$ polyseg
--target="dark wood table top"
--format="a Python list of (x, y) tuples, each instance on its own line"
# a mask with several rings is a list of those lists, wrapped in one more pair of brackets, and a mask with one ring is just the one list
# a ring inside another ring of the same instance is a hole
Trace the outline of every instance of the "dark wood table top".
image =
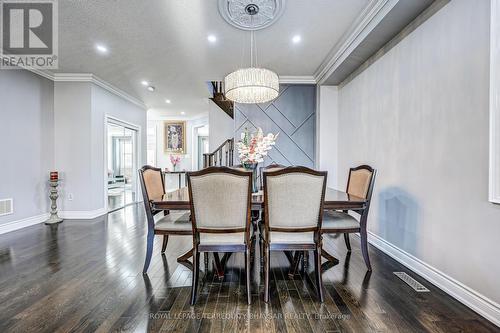
[[(327, 188), (325, 195), (324, 209), (333, 209), (340, 210), (344, 209), (353, 210), (364, 209), (366, 204), (366, 200), (362, 198), (347, 194), (347, 193), (330, 188)], [(180, 189), (167, 193), (161, 197), (153, 199), (152, 202), (153, 209), (160, 210), (190, 210), (190, 204), (189, 193), (187, 187), (182, 187)], [(264, 196), (261, 190), (259, 193), (252, 194), (252, 210), (258, 210), (262, 208), (264, 203)]]

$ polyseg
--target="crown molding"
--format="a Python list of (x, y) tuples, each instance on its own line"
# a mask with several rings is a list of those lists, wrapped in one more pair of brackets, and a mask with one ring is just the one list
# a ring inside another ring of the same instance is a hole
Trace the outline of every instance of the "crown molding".
[(314, 78), (317, 83), (320, 84), (324, 83), (328, 78), (345, 60), (353, 51), (381, 21), (392, 9), (400, 0), (371, 0), (355, 21), (354, 23), (341, 40), (330, 52), (314, 74)]
[(279, 79), (279, 83), (282, 84), (316, 84), (317, 82), (314, 76), (280, 76)]
[(94, 78), (93, 74), (87, 73), (55, 73), (53, 77), (54, 77), (53, 81), (56, 82), (92, 82), (93, 78)]
[(90, 82), (106, 90), (111, 93), (128, 101), (146, 110), (147, 110), (147, 106), (140, 100), (132, 96), (120, 89), (114, 86), (94, 75), (89, 73), (55, 73), (53, 80), (55, 82)]
[(28, 67), (22, 67), (22, 68), (47, 79), (51, 80), (55, 82), (89, 82), (94, 84), (117, 96), (126, 100), (136, 105), (145, 110), (149, 108), (140, 99), (136, 98), (93, 74), (89, 73), (53, 73), (47, 70), (42, 70), (34, 68)]

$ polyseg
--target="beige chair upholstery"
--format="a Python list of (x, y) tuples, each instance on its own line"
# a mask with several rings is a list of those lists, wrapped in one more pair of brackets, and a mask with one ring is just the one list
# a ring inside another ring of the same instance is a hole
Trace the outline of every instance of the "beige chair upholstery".
[(281, 244), (314, 244), (314, 232), (299, 232), (295, 233), (289, 232), (270, 232), (270, 243)]
[[(290, 173), (281, 175), (267, 177), (267, 188), (269, 216), (269, 228), (283, 228), (296, 229), (312, 227), (317, 227), (320, 210), (323, 187), (324, 177), (312, 175), (305, 173)], [(277, 243), (281, 242), (292, 243), (313, 243), (313, 232), (302, 233), (284, 232), (286, 233), (270, 231), (270, 243)]]
[(239, 233), (226, 233), (218, 234), (200, 233), (200, 244), (203, 245), (240, 245), (244, 243), (244, 236), (245, 236), (243, 232)]
[(192, 227), (190, 219), (190, 212), (172, 212), (165, 216), (158, 218), (155, 222), (155, 230), (178, 232), (179, 231), (185, 231), (187, 232), (192, 231)]
[(149, 198), (151, 200), (155, 198), (161, 197), (164, 193), (164, 191), (161, 171), (159, 171), (148, 169), (143, 172), (144, 182), (145, 187)]
[(369, 170), (363, 169), (355, 170), (351, 171), (349, 179), (349, 185), (348, 183), (347, 193), (361, 198), (366, 198), (367, 196), (371, 180), (372, 174)]
[(317, 226), (323, 186), (324, 177), (311, 175), (303, 173), (290, 173), (267, 178), (268, 196), (269, 222), (269, 227), (292, 228), (298, 228), (313, 227)]
[(335, 230), (348, 229), (359, 228), (360, 224), (358, 220), (354, 217), (348, 214), (343, 212), (333, 211), (328, 211), (323, 214), (322, 229), (327, 230), (337, 229)]
[[(241, 176), (225, 173), (212, 173), (199, 176), (191, 176), (190, 180), (192, 193), (192, 199), (196, 221), (196, 225), (198, 229), (224, 229), (245, 228), (247, 221), (247, 213), (249, 177), (245, 176)], [(215, 243), (221, 241), (226, 243), (226, 236), (228, 242), (238, 244), (244, 244), (244, 233), (232, 234), (226, 234), (200, 233), (200, 245), (205, 245), (205, 243)]]

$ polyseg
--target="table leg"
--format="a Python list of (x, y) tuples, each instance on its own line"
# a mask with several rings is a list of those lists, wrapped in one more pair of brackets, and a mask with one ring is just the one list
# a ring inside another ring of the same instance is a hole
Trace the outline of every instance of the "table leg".
[(192, 257), (193, 253), (193, 249), (191, 249), (181, 256), (177, 258), (177, 262), (180, 264), (184, 265), (186, 267), (191, 270), (193, 270), (193, 266), (191, 262), (188, 261), (189, 258)]
[(301, 251), (295, 251), (294, 257), (289, 270), (288, 276), (291, 280), (297, 273), (298, 267), (301, 261), (301, 257), (303, 256), (303, 252)]
[(216, 251), (212, 254), (214, 255), (215, 267), (215, 271), (217, 276), (219, 280), (222, 280), (224, 277), (224, 271), (223, 266), (220, 259), (219, 255)]
[(335, 265), (339, 263), (339, 260), (332, 255), (328, 253), (325, 249), (322, 249), (321, 254), (327, 260)]
[(284, 253), (290, 264), (291, 265), (293, 266), (294, 264), (294, 255), (292, 251), (284, 251)]

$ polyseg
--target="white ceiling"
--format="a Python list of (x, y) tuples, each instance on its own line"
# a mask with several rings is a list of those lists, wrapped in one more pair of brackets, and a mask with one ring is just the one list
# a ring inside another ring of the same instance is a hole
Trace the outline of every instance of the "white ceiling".
[[(207, 111), (208, 90), (205, 81), (219, 80), (235, 69), (249, 64), (249, 32), (239, 30), (226, 23), (219, 14), (216, 0), (59, 0), (59, 69), (60, 73), (92, 73), (129, 94), (140, 99), (150, 108), (163, 110), (166, 115), (178, 115), (183, 111), (187, 116), (194, 117)], [(259, 65), (274, 70), (281, 76), (309, 76), (313, 75), (327, 55), (343, 36), (370, 1), (366, 0), (287, 0), (283, 16), (271, 27), (256, 32)], [(110, 52), (106, 55), (98, 54), (95, 49), (95, 43), (105, 44)], [(145, 79), (157, 88), (155, 92), (148, 92), (140, 83)], [(290, 41), (295, 34), (301, 35), (303, 41), (297, 46)], [(217, 42), (211, 45), (206, 39), (209, 34), (217, 35)], [(164, 99), (169, 99), (173, 102), (167, 105)]]

